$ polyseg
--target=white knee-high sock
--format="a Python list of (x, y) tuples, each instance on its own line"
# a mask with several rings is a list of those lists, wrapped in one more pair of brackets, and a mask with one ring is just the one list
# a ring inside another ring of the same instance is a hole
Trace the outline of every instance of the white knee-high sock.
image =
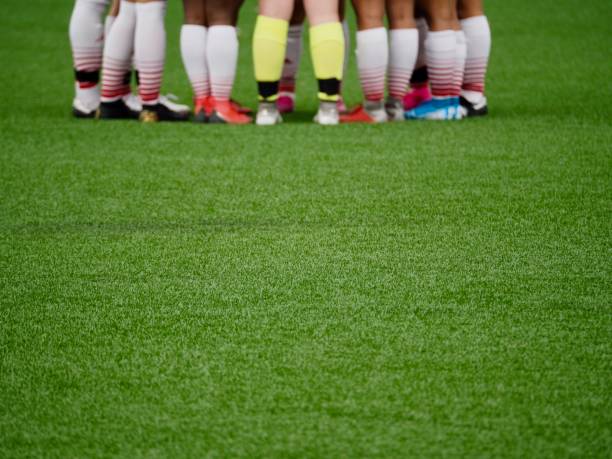
[(466, 42), (465, 35), (463, 31), (455, 31), (456, 41), (456, 58), (453, 87), (453, 96), (458, 97), (460, 96), (462, 84), (464, 79), (464, 72), (466, 60)]
[(202, 99), (210, 95), (210, 87), (208, 67), (206, 52), (207, 46), (207, 28), (204, 26), (187, 24), (182, 26), (181, 30), (180, 43), (181, 53), (184, 66), (192, 87), (195, 99)]
[(280, 92), (295, 92), (295, 84), (298, 70), (303, 48), (303, 24), (297, 25), (290, 25), (288, 31), (287, 44), (283, 69), (280, 82)]
[(349, 25), (347, 20), (345, 18), (342, 22), (343, 33), (345, 46), (344, 51), (343, 72), (344, 78), (346, 78), (348, 67), (350, 62), (351, 42), (351, 34)]
[(478, 16), (465, 19), (461, 21), (461, 25), (465, 34), (467, 49), (465, 72), (463, 84), (463, 90), (484, 93), (486, 75), (491, 46), (491, 32), (486, 16)]
[(104, 34), (105, 40), (109, 34), (112, 27), (116, 19), (116, 16), (107, 15), (104, 22)]
[(445, 31), (428, 32), (427, 38), (425, 42), (426, 60), (432, 95), (435, 97), (449, 97), (453, 95), (453, 87), (457, 56), (456, 50), (457, 44), (456, 36), (454, 30), (443, 30)]
[(225, 101), (230, 99), (235, 78), (239, 47), (236, 30), (235, 27), (227, 25), (210, 26), (208, 32), (207, 49), (206, 53), (210, 78), (211, 92), (216, 101)]
[(124, 81), (125, 74), (129, 71), (131, 64), (136, 23), (136, 4), (122, 0), (119, 14), (111, 27), (105, 43), (104, 50), (102, 85), (102, 102), (110, 102), (118, 99), (129, 91), (129, 87), (126, 88)]
[(394, 29), (390, 31), (389, 52), (389, 62), (388, 77), (389, 97), (396, 99), (402, 99), (406, 92), (415, 65), (418, 52), (418, 44), (419, 42), (417, 29)]
[(104, 31), (102, 19), (108, 0), (76, 0), (70, 21), (69, 30), (70, 39), (74, 62), (74, 68), (78, 71), (99, 71), (101, 67), (103, 47), (103, 37)]
[(387, 30), (383, 27), (370, 29), (357, 32), (357, 60), (359, 76), (364, 96), (367, 101), (378, 101), (383, 100), (384, 96), (385, 82), (385, 77), (388, 61), (388, 53), (389, 55)]
[(166, 6), (166, 1), (155, 1), (136, 4), (136, 27), (134, 45), (134, 58), (135, 66), (139, 72), (140, 79), (139, 94), (143, 105), (153, 105), (158, 102), (162, 79), (165, 60), (166, 36), (164, 21)]
[(110, 0), (76, 0), (70, 20), (69, 31), (75, 74), (75, 89), (76, 97), (84, 104), (92, 108), (98, 106), (100, 95), (98, 85), (102, 63), (103, 45), (103, 33), (102, 16)]

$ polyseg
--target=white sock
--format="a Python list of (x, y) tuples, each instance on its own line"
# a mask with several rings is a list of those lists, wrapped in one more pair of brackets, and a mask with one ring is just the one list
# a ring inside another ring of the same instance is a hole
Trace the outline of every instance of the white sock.
[(116, 100), (125, 95), (129, 88), (125, 86), (124, 81), (125, 74), (129, 71), (131, 64), (136, 23), (136, 4), (122, 0), (119, 14), (115, 20), (106, 39), (104, 50), (102, 85), (102, 102), (110, 102)]
[(343, 72), (344, 78), (346, 77), (348, 68), (350, 61), (351, 39), (351, 34), (349, 25), (347, 20), (345, 18), (342, 22), (343, 33), (345, 42), (343, 68)]
[(387, 31), (383, 26), (379, 28), (369, 29), (357, 32), (357, 60), (359, 77), (364, 95), (366, 101), (380, 101), (384, 99), (385, 79), (389, 53)]
[(136, 14), (137, 20), (134, 44), (134, 58), (135, 66), (139, 72), (140, 79), (139, 94), (143, 105), (154, 105), (158, 102), (162, 79), (165, 59), (166, 35), (164, 21), (166, 6), (166, 1), (154, 1), (152, 2), (136, 4)]
[(116, 16), (113, 16), (107, 15), (104, 22), (104, 34), (105, 40), (109, 34), (112, 27), (116, 19)]
[(421, 68), (426, 66), (425, 40), (426, 40), (428, 32), (428, 26), (427, 22), (425, 18), (417, 18), (416, 22), (418, 33), (418, 50), (417, 59), (415, 64), (415, 68)]
[(210, 86), (207, 60), (206, 56), (207, 40), (207, 28), (204, 26), (187, 24), (182, 26), (180, 38), (180, 46), (183, 63), (192, 87), (195, 99), (202, 99), (210, 95)]
[(389, 63), (388, 76), (389, 94), (391, 98), (398, 99), (402, 99), (406, 92), (415, 65), (418, 52), (418, 44), (419, 42), (417, 29), (394, 29), (390, 31), (389, 52)]
[(69, 33), (72, 51), (76, 82), (75, 87), (76, 97), (88, 106), (95, 107), (99, 102), (99, 91), (98, 87), (99, 73), (102, 65), (103, 45), (103, 37), (104, 31), (102, 21), (103, 14), (110, 0), (76, 0), (70, 20)]
[(429, 32), (425, 41), (425, 47), (426, 61), (431, 88), (432, 95), (435, 97), (449, 97), (453, 95), (453, 87), (456, 64), (456, 47), (457, 43), (455, 31), (451, 30), (443, 30), (445, 31)]
[(298, 25), (290, 25), (288, 32), (285, 60), (280, 81), (280, 91), (284, 92), (295, 93), (295, 84), (303, 47), (303, 38), (302, 40), (303, 24)]
[(208, 30), (207, 51), (207, 57), (212, 96), (217, 100), (224, 101), (230, 99), (235, 78), (237, 63), (239, 46), (235, 27), (227, 25), (210, 26)]
[(454, 76), (454, 85), (453, 96), (459, 97), (461, 90), (462, 85), (464, 78), (464, 72), (466, 60), (466, 42), (465, 35), (463, 31), (455, 31), (456, 41), (456, 62)]
[(485, 84), (485, 80), (491, 46), (491, 34), (489, 24), (485, 16), (478, 16), (462, 20), (461, 25), (465, 34), (467, 49), (463, 90), (475, 92), (484, 93)]

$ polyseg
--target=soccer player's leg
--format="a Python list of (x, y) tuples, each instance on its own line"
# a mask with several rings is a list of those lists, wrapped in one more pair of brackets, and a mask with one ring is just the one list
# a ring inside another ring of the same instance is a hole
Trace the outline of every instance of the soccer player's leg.
[(93, 118), (100, 103), (100, 95), (99, 84), (102, 61), (104, 37), (104, 29), (102, 18), (110, 0), (76, 0), (71, 16), (69, 28), (69, 34), (72, 50), (75, 79), (75, 97), (73, 101), (73, 115), (80, 118)]
[(359, 77), (364, 97), (364, 103), (356, 107), (348, 113), (341, 116), (342, 122), (364, 122), (373, 123), (386, 122), (388, 118), (385, 108), (384, 100), (386, 73), (387, 69), (389, 52), (387, 31), (384, 26), (385, 0), (352, 0), (357, 16), (357, 60)]
[(206, 55), (208, 32), (206, 20), (206, 0), (183, 0), (184, 12), (184, 21), (181, 28), (180, 41), (180, 47), (182, 59), (194, 96), (194, 120), (198, 122), (206, 122), (210, 113), (209, 105), (210, 89), (209, 73)]
[(132, 60), (134, 37), (136, 26), (136, 3), (126, 0), (122, 0), (118, 14), (109, 29), (104, 46), (101, 102), (98, 114), (99, 119), (131, 119), (138, 118), (139, 112), (127, 105), (124, 98), (130, 92), (129, 81), (125, 81), (126, 74), (129, 74)]
[[(339, 15), (342, 25), (344, 40), (343, 70), (343, 76), (347, 74), (347, 71), (350, 60), (351, 42), (351, 33), (347, 18), (346, 17), (346, 0), (339, 0), (338, 11), (339, 9)], [(337, 103), (339, 112), (342, 113), (346, 113), (347, 109), (342, 94), (343, 84), (341, 84), (340, 93), (340, 97)]]
[(426, 60), (432, 95), (432, 99), (405, 113), (407, 119), (452, 120), (462, 118), (458, 97), (455, 95), (458, 56), (457, 47), (457, 36), (455, 28), (455, 15), (453, 2), (449, 0), (422, 0), (421, 5), (426, 15), (429, 27), (429, 31), (425, 43)]
[(404, 119), (404, 111), (403, 100), (414, 69), (418, 52), (419, 40), (414, 15), (414, 0), (386, 0), (386, 9), (390, 27), (388, 79), (388, 90), (389, 94), (386, 104), (386, 108), (389, 119), (399, 121)]
[(139, 95), (142, 102), (142, 110), (140, 116), (141, 121), (146, 122), (169, 121), (186, 121), (190, 114), (183, 111), (176, 112), (160, 101), (160, 92), (165, 61), (166, 41), (165, 23), (166, 1), (154, 0), (139, 0), (136, 4), (136, 13), (137, 23), (134, 41), (134, 62), (139, 74), (140, 83), (139, 88)]
[(403, 97), (404, 110), (410, 110), (425, 102), (431, 100), (431, 94), (425, 56), (425, 42), (428, 32), (428, 25), (423, 13), (416, 7), (416, 25), (418, 32), (419, 43), (418, 44), (418, 52), (414, 70), (410, 82), (410, 89)]
[(458, 10), (461, 26), (465, 35), (467, 49), (466, 54), (465, 71), (461, 93), (461, 104), (464, 108), (467, 116), (482, 116), (488, 113), (487, 100), (485, 94), (485, 80), (491, 46), (491, 34), (489, 24), (483, 9), (482, 0), (459, 0)]
[[(295, 92), (298, 70), (303, 47), (303, 26), (306, 14), (302, 0), (296, 0), (293, 12), (290, 22), (286, 53), (281, 79), (279, 97), (277, 101), (277, 105), (281, 113), (288, 113), (293, 112), (295, 105)], [(347, 21), (345, 19), (345, 0), (338, 1), (338, 13), (342, 23), (345, 46), (345, 50), (343, 58), (343, 74), (345, 74), (349, 60), (350, 44), (350, 32)], [(347, 111), (341, 93), (337, 103), (339, 112), (343, 113)]]
[(206, 12), (208, 24), (208, 33), (206, 49), (207, 64), (211, 88), (211, 112), (209, 116), (209, 122), (214, 123), (244, 124), (252, 123), (252, 118), (245, 113), (238, 104), (232, 101), (231, 96), (236, 74), (239, 46), (235, 21), (244, 0), (206, 0)]
[(318, 82), (319, 109), (314, 120), (320, 125), (334, 125), (339, 123), (338, 101), (340, 100), (340, 91), (343, 74), (345, 46), (343, 31), (338, 12), (338, 2), (331, 0), (304, 0), (305, 8), (310, 25), (310, 47), (315, 76)]
[(276, 105), (278, 97), (284, 57), (286, 50), (288, 29), (294, 3), (290, 0), (259, 0), (260, 12), (256, 22), (253, 39), (253, 51), (254, 71), (258, 89), (259, 105), (256, 117), (256, 125), (271, 125), (280, 123), (282, 119)]
[(290, 113), (294, 111), (295, 103), (295, 91), (297, 75), (298, 70), (303, 48), (303, 32), (305, 17), (304, 5), (302, 0), (297, 0), (290, 20), (285, 57), (281, 77), (279, 88), (279, 96), (277, 100), (277, 104), (278, 108), (281, 113)]

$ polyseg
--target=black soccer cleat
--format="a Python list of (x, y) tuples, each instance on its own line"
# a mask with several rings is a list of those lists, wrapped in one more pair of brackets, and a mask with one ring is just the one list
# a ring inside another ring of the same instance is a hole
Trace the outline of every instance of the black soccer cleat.
[(98, 110), (96, 116), (99, 119), (105, 120), (118, 119), (138, 119), (140, 113), (131, 109), (127, 106), (123, 99), (119, 99), (111, 102), (101, 102)]
[(183, 111), (175, 111), (167, 106), (159, 102), (153, 105), (144, 105), (139, 118), (141, 122), (150, 122), (173, 121), (188, 121), (191, 113)]
[(474, 104), (462, 96), (460, 98), (460, 104), (464, 111), (464, 117), (477, 117), (484, 116), (488, 114), (488, 110), (487, 99), (483, 96), (480, 101)]

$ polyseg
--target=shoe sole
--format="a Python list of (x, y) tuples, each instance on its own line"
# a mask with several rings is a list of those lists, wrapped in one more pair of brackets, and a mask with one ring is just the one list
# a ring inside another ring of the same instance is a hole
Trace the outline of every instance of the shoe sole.
[(72, 109), (72, 114), (74, 118), (81, 119), (92, 119), (96, 118), (97, 110), (91, 111), (93, 112), (87, 113), (83, 112), (75, 108)]

